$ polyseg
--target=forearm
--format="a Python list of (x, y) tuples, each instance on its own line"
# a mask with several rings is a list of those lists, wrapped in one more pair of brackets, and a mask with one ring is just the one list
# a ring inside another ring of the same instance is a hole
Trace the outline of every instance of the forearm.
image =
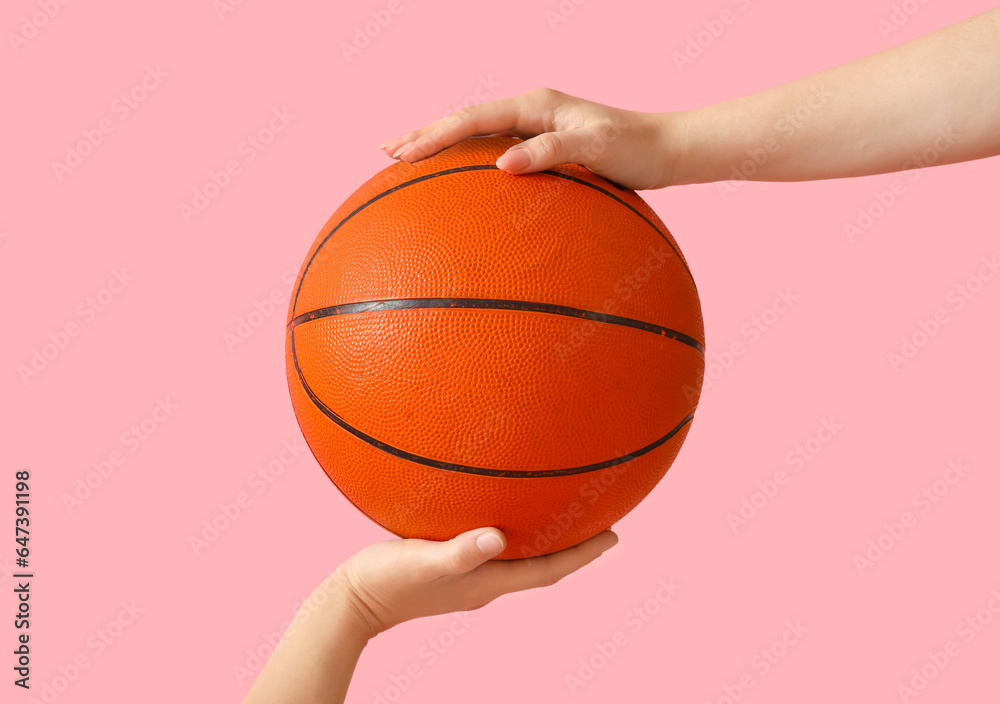
[(889, 50), (766, 91), (686, 113), (665, 114), (675, 152), (672, 183), (701, 183), (724, 180), (794, 181), (860, 176), (920, 167), (924, 152), (931, 149), (934, 164), (952, 163), (1000, 154), (1000, 9), (995, 9)]
[(317, 588), (299, 611), (245, 699), (243, 704), (339, 704), (344, 701), (355, 668), (362, 651), (368, 640), (367, 630), (349, 604), (349, 599), (337, 582), (332, 577)]

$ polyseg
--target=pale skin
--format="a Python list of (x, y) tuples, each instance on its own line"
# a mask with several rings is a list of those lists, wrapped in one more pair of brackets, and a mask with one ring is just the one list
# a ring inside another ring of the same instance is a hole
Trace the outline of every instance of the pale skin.
[(894, 48), (762, 92), (686, 112), (643, 113), (614, 108), (545, 89), (474, 106), (383, 143), (380, 148), (393, 157), (412, 164), (468, 137), (490, 135), (515, 136), (526, 140), (510, 148), (495, 164), (502, 170), (517, 174), (531, 173), (565, 163), (578, 163), (621, 185), (637, 190), (729, 180), (754, 152), (763, 163), (737, 172), (737, 178), (760, 181), (800, 181), (862, 176), (922, 167), (924, 150), (934, 149), (934, 166), (1000, 155), (1000, 9), (994, 9)]
[(618, 542), (616, 534), (607, 530), (573, 547), (540, 557), (510, 561), (490, 560), (506, 548), (506, 536), (496, 528), (470, 530), (449, 541), (391, 540), (368, 546), (340, 565), (312, 594), (298, 612), (246, 698), (244, 704), (326, 704), (343, 702), (355, 667), (366, 644), (377, 635), (402, 622), (426, 616), (478, 609), (506, 593), (552, 585), (594, 560)]
[[(638, 190), (727, 180), (800, 181), (871, 175), (1000, 155), (1000, 9), (995, 9), (892, 49), (756, 94), (687, 112), (642, 113), (614, 108), (546, 89), (475, 106), (381, 144), (379, 148), (405, 162), (415, 162), (469, 137), (491, 135), (521, 138), (496, 161), (500, 169), (515, 174), (532, 173), (566, 163), (577, 163), (624, 186)], [(490, 560), (504, 549), (506, 537), (494, 527), (466, 532), (449, 541), (391, 540), (366, 547), (337, 568), (306, 601), (244, 701), (248, 704), (343, 702), (357, 661), (369, 640), (405, 620), (479, 608), (506, 593), (551, 585), (587, 564), (618, 542), (616, 535), (608, 530), (574, 547), (543, 557), (511, 561)], [(755, 167), (742, 168), (750, 158)]]

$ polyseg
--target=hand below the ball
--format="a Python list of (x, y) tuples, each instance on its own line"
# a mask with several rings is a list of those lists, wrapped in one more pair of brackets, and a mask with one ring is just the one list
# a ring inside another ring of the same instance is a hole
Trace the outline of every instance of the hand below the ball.
[(503, 594), (551, 585), (594, 560), (617, 543), (617, 535), (610, 531), (605, 531), (576, 546), (548, 555), (522, 560), (490, 561), (506, 548), (506, 537), (497, 528), (471, 530), (445, 542), (412, 539), (387, 541), (368, 546), (342, 564), (331, 576), (345, 584), (354, 607), (370, 638), (402, 622), (422, 617), (481, 608)]
[(542, 557), (507, 561), (489, 561), (506, 548), (506, 537), (497, 528), (474, 529), (445, 542), (412, 539), (392, 540), (369, 545), (340, 565), (304, 602), (243, 703), (262, 704), (275, 701), (314, 702), (343, 702), (355, 667), (365, 645), (373, 637), (401, 622), (426, 616), (478, 609), (506, 593), (552, 585), (594, 560), (618, 542), (616, 534), (607, 530), (573, 547)]

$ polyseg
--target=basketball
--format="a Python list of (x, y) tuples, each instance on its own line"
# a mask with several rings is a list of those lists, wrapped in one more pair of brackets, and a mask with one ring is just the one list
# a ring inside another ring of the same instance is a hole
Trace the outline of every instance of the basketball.
[(414, 164), (396, 162), (367, 181), (337, 209), (311, 245), (292, 290), (286, 333), (286, 372), (296, 419), (316, 460), (343, 495), (373, 521), (400, 537), (446, 540), (473, 528), (492, 526), (504, 530), (509, 542), (499, 559), (533, 557), (572, 546), (614, 525), (646, 497), (670, 468), (690, 428), (700, 394), (704, 370), (704, 329), (697, 289), (679, 245), (651, 208), (638, 195), (571, 163), (535, 174), (511, 175), (496, 168), (495, 160), (516, 141), (506, 138), (472, 138)]

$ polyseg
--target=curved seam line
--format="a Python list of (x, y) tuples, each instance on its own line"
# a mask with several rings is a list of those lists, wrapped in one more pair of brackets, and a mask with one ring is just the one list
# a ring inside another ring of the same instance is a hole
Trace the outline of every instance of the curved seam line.
[(437, 460), (410, 453), (381, 441), (353, 426), (331, 409), (318, 397), (305, 380), (299, 365), (295, 348), (293, 331), (291, 335), (293, 362), (300, 382), (303, 388), (316, 407), (342, 429), (377, 449), (399, 458), (419, 464), (449, 471), (486, 476), (509, 478), (535, 478), (563, 476), (587, 473), (627, 463), (657, 448), (675, 436), (685, 425), (693, 420), (694, 415), (693, 411), (665, 435), (652, 443), (633, 452), (605, 461), (583, 466), (552, 470), (506, 470), (471, 466)]
[(526, 301), (498, 299), (444, 298), (414, 298), (359, 302), (335, 305), (300, 314), (288, 323), (286, 330), (290, 331), (309, 321), (344, 315), (397, 310), (431, 309), (452, 310), (506, 310), (541, 313), (588, 320), (638, 329), (671, 339), (691, 347), (704, 356), (705, 351), (704, 344), (695, 338), (677, 330), (635, 319), (566, 306)]
[[(320, 251), (337, 230), (357, 214), (378, 200), (402, 188), (434, 178), (468, 171), (499, 170), (493, 163), (485, 165), (468, 165), (421, 176), (411, 180), (397, 185), (380, 193), (366, 202), (359, 206), (342, 220), (329, 232), (310, 257), (300, 277), (292, 308), (294, 312), (307, 273), (313, 261)], [(697, 287), (689, 268), (678, 250), (659, 228), (635, 208), (616, 195), (605, 189), (580, 178), (550, 170), (544, 170), (540, 173), (566, 179), (587, 186), (605, 194), (626, 207), (649, 224), (672, 249), (687, 272), (696, 291)]]

